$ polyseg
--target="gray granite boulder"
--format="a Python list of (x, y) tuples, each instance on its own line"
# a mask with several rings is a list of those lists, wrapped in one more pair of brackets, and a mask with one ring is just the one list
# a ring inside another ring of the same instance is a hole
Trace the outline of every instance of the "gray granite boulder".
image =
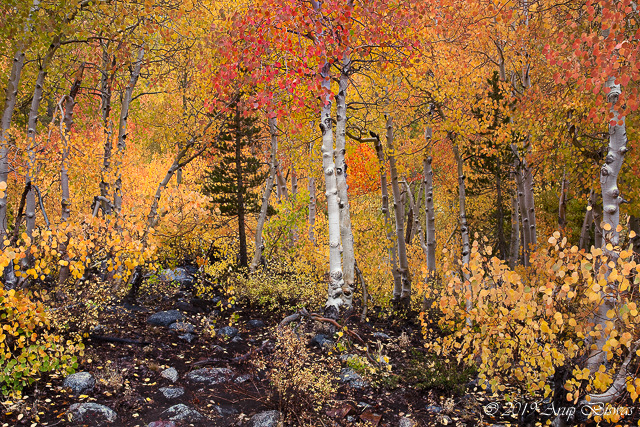
[(178, 374), (176, 369), (172, 367), (161, 372), (161, 376), (164, 378), (169, 379), (170, 381), (175, 383), (178, 379)]
[(398, 427), (415, 427), (418, 425), (417, 424), (413, 419), (405, 417), (401, 417), (398, 424)]
[(93, 389), (96, 383), (95, 379), (91, 373), (87, 372), (79, 372), (70, 375), (66, 377), (63, 383), (63, 387), (68, 388), (72, 390), (74, 394), (80, 394), (85, 393)]
[(194, 333), (195, 331), (195, 326), (190, 323), (185, 322), (181, 321), (176, 321), (169, 326), (169, 330), (182, 333)]
[(197, 411), (183, 404), (178, 404), (169, 408), (162, 413), (163, 416), (167, 416), (169, 420), (182, 422), (186, 422), (191, 423), (201, 421), (205, 418), (203, 415)]
[(253, 416), (248, 423), (247, 427), (277, 427), (282, 426), (282, 414), (278, 411), (272, 410), (259, 413)]
[(340, 375), (340, 382), (348, 384), (352, 387), (358, 389), (364, 388), (368, 386), (367, 382), (363, 380), (361, 376), (351, 368), (343, 368)]
[(165, 398), (170, 399), (174, 399), (179, 397), (183, 395), (184, 393), (184, 388), (180, 387), (163, 387), (158, 390), (164, 395)]
[(226, 326), (219, 329), (218, 328), (217, 334), (224, 337), (232, 338), (238, 335), (238, 329), (234, 327), (230, 326)]
[(226, 382), (230, 379), (234, 372), (227, 368), (202, 368), (190, 372), (185, 376), (189, 381), (199, 383), (203, 383), (209, 385), (214, 385)]
[(93, 402), (87, 402), (83, 403), (77, 403), (70, 406), (68, 412), (71, 416), (71, 420), (73, 423), (92, 422), (101, 422), (114, 423), (117, 418), (117, 413), (110, 408)]
[(177, 310), (169, 310), (167, 311), (158, 312), (153, 314), (147, 319), (147, 323), (157, 326), (168, 326), (177, 321), (183, 319), (183, 315)]

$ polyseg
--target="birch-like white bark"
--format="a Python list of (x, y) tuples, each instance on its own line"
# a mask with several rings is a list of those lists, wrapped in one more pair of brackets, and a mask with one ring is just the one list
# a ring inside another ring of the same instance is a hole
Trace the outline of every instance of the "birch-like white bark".
[(382, 208), (382, 212), (384, 216), (386, 233), (389, 244), (389, 255), (392, 266), (392, 275), (394, 282), (394, 293), (401, 294), (402, 284), (401, 278), (397, 266), (397, 261), (396, 240), (391, 229), (391, 222), (389, 204), (387, 176), (385, 165), (384, 153), (380, 139), (376, 135), (375, 140), (375, 146), (380, 166), (381, 188)]
[[(435, 212), (433, 196), (433, 183), (432, 156), (425, 156), (423, 162), (424, 188), (426, 227), (426, 243), (428, 251), (427, 258), (427, 267), (428, 273), (431, 279), (436, 275), (436, 240), (435, 217)], [(426, 132), (426, 137), (428, 144), (431, 139), (432, 133), (430, 126)]]
[(315, 227), (316, 205), (316, 194), (315, 179), (311, 175), (308, 179), (309, 203), (309, 210), (308, 214), (309, 230), (308, 232), (310, 241), (312, 242), (315, 247), (316, 244), (314, 228)]
[(114, 187), (114, 206), (117, 213), (120, 214), (122, 207), (122, 167), (123, 159), (126, 148), (127, 128), (129, 111), (134, 89), (139, 77), (143, 61), (144, 53), (144, 47), (140, 47), (136, 61), (132, 66), (129, 83), (128, 82), (122, 102), (119, 124), (117, 148), (116, 173), (116, 179)]
[[(412, 192), (410, 186), (406, 180), (403, 180), (402, 182), (405, 188), (407, 194), (411, 213), (412, 211), (412, 216), (411, 220), (413, 223), (413, 229), (418, 237), (420, 245), (425, 255), (425, 260), (428, 256), (428, 249), (426, 245), (424, 234), (420, 223), (419, 214), (419, 210), (415, 204)], [(420, 194), (420, 189), (418, 189), (418, 194)]]
[[(460, 227), (462, 243), (462, 258), (463, 266), (462, 266), (464, 282), (467, 283), (470, 277), (469, 274), (470, 250), (469, 233), (466, 217), (466, 203), (465, 178), (463, 168), (463, 160), (457, 145), (454, 145), (453, 149), (457, 164), (458, 179), (459, 187), (459, 209)], [(465, 290), (470, 294), (466, 299), (466, 309), (467, 311), (471, 310), (472, 302), (470, 284), (469, 288)], [(470, 325), (470, 318), (467, 318), (467, 324)]]
[(529, 212), (526, 208), (524, 179), (522, 173), (521, 164), (518, 155), (516, 146), (512, 144), (512, 149), (514, 153), (514, 175), (516, 183), (519, 209), (522, 223), (522, 240), (521, 238), (523, 249), (523, 262), (524, 266), (529, 266), (529, 254), (531, 239), (531, 229), (529, 226)]
[[(349, 76), (351, 63), (349, 55), (345, 54), (343, 60), (339, 82), (339, 86), (338, 93), (336, 97), (336, 150), (335, 154), (336, 170), (336, 175), (340, 214), (340, 232), (341, 236), (344, 282), (344, 295), (353, 295), (355, 280), (355, 263), (354, 244), (351, 223), (348, 194), (347, 175), (347, 166), (345, 162), (346, 144), (346, 124), (347, 120), (346, 101), (347, 91), (349, 84)], [(350, 300), (347, 305), (352, 305)]]
[[(112, 89), (112, 85), (115, 74), (115, 55), (112, 63), (107, 50), (104, 48), (101, 75), (101, 113), (105, 139), (104, 146), (103, 162), (101, 170), (100, 194), (102, 198), (101, 205), (104, 216), (111, 214), (111, 203), (107, 203), (109, 195), (109, 191), (110, 185), (108, 177), (111, 169), (112, 141), (112, 125), (110, 120)], [(110, 64), (114, 70), (110, 72)]]
[(519, 256), (520, 244), (520, 232), (519, 211), (519, 207), (517, 194), (511, 196), (511, 229), (510, 250), (509, 265), (512, 269), (516, 266)]
[(394, 200), (394, 210), (396, 226), (396, 238), (398, 250), (398, 271), (401, 281), (401, 285), (400, 289), (394, 287), (393, 298), (394, 302), (400, 305), (408, 307), (410, 305), (411, 291), (411, 286), (409, 272), (408, 261), (404, 236), (404, 206), (401, 202), (401, 193), (399, 185), (396, 163), (396, 157), (394, 143), (393, 121), (390, 115), (388, 115), (386, 125), (386, 135), (391, 183)]
[[(615, 248), (619, 243), (619, 234), (618, 230), (620, 211), (619, 206), (625, 200), (621, 197), (618, 185), (618, 177), (624, 161), (624, 155), (628, 151), (625, 118), (621, 116), (616, 104), (621, 93), (621, 86), (615, 83), (615, 77), (609, 77), (605, 84), (605, 88), (609, 89), (607, 100), (612, 104), (610, 111), (613, 116), (609, 125), (609, 142), (608, 151), (605, 162), (601, 168), (600, 176), (603, 204), (602, 223), (610, 225), (610, 230), (606, 230), (602, 244), (603, 252), (610, 262), (616, 263), (618, 256)], [(600, 325), (601, 329), (587, 360), (586, 364), (591, 373), (595, 373), (607, 358), (603, 348), (608, 338), (606, 331), (607, 323), (611, 321), (607, 315), (607, 311), (615, 309), (615, 298), (604, 287), (601, 291), (601, 304), (591, 321), (596, 325)], [(609, 277), (608, 270), (605, 274), (605, 279)], [(615, 282), (608, 285), (614, 286)], [(607, 248), (610, 243), (611, 249)]]
[[(292, 199), (294, 202), (297, 201), (298, 187), (298, 181), (295, 167), (292, 163), (291, 172), (291, 189)], [(298, 230), (297, 225), (294, 224), (291, 231), (291, 246), (293, 247), (297, 244), (298, 238)]]
[(537, 243), (537, 237), (536, 220), (535, 209), (534, 188), (533, 176), (531, 168), (527, 166), (527, 162), (524, 158), (522, 161), (524, 181), (524, 199), (526, 204), (526, 208), (528, 213), (527, 217), (529, 222), (529, 244), (533, 247), (530, 249), (534, 249)]
[[(9, 131), (13, 114), (15, 108), (21, 75), (24, 65), (25, 53), (19, 50), (15, 54), (12, 63), (12, 67), (10, 76), (8, 80), (5, 93), (4, 108), (0, 124), (0, 181), (8, 184), (9, 166), (8, 158), (9, 146)], [(7, 192), (5, 189), (0, 197), (0, 247), (4, 249), (4, 241), (7, 235)]]
[(278, 146), (276, 119), (274, 118), (269, 118), (268, 122), (271, 139), (270, 166), (270, 173), (267, 179), (262, 199), (262, 203), (255, 234), (255, 253), (250, 266), (250, 271), (254, 272), (260, 264), (264, 247), (262, 234), (267, 215), (269, 203), (277, 171), (277, 144)]

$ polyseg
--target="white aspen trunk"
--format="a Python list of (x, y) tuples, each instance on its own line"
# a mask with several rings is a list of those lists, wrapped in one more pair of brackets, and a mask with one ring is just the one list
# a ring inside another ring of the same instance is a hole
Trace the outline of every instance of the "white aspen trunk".
[(411, 291), (411, 286), (408, 267), (408, 263), (405, 240), (404, 239), (404, 206), (401, 202), (401, 194), (399, 186), (395, 155), (393, 125), (393, 121), (390, 115), (388, 115), (386, 124), (387, 136), (387, 143), (391, 183), (394, 200), (394, 210), (396, 226), (396, 236), (398, 251), (398, 270), (401, 281), (401, 285), (400, 289), (394, 288), (393, 297), (394, 302), (400, 305), (408, 307), (410, 305)]
[[(5, 93), (4, 108), (0, 124), (0, 182), (4, 182), (8, 184), (9, 166), (8, 155), (9, 149), (8, 132), (11, 125), (11, 121), (15, 107), (21, 74), (24, 66), (25, 53), (19, 50), (14, 55), (10, 77), (9, 77)], [(0, 248), (4, 248), (4, 241), (7, 235), (7, 189), (0, 195)]]
[(280, 164), (278, 162), (277, 171), (277, 175), (276, 180), (278, 188), (277, 190), (278, 200), (282, 198), (287, 199), (289, 198), (288, 190), (286, 180), (282, 171)]
[(529, 254), (531, 239), (531, 229), (529, 226), (529, 212), (526, 208), (524, 180), (521, 169), (521, 165), (515, 145), (512, 145), (512, 149), (515, 157), (514, 162), (514, 173), (517, 189), (518, 203), (522, 224), (522, 235), (523, 257), (523, 262), (524, 266), (529, 266)]
[[(291, 191), (293, 202), (297, 201), (298, 183), (296, 171), (294, 166), (292, 163), (291, 172)], [(291, 232), (291, 245), (292, 247), (296, 245), (298, 240), (298, 232), (297, 225), (293, 225)]]
[[(457, 163), (457, 167), (459, 187), (459, 205), (460, 225), (462, 244), (462, 258), (463, 264), (462, 268), (463, 272), (464, 282), (467, 283), (470, 277), (468, 271), (470, 259), (470, 253), (469, 232), (466, 217), (466, 206), (465, 179), (463, 168), (463, 160), (457, 145), (454, 145), (453, 149)], [(466, 310), (470, 312), (472, 304), (472, 299), (470, 294), (466, 299)], [(468, 316), (467, 321), (467, 325), (470, 325), (470, 319)], [(471, 293), (470, 284), (467, 292)]]
[(275, 118), (269, 118), (268, 121), (269, 129), (271, 136), (270, 170), (270, 173), (267, 179), (262, 199), (262, 203), (255, 234), (255, 253), (250, 266), (250, 271), (254, 273), (261, 261), (263, 248), (264, 249), (262, 232), (266, 220), (269, 203), (277, 171), (277, 148), (278, 144), (277, 139), (277, 129), (275, 121)]
[[(424, 183), (425, 212), (426, 222), (426, 243), (428, 251), (427, 258), (427, 267), (428, 273), (431, 279), (436, 275), (436, 240), (435, 217), (435, 211), (433, 197), (433, 185), (432, 156), (425, 156), (423, 161)], [(431, 136), (431, 128), (428, 128), (426, 133), (426, 137), (430, 142)]]
[[(36, 81), (31, 105), (28, 118), (27, 133), (27, 163), (25, 175), (26, 183), (30, 184), (31, 186), (26, 199), (26, 234), (31, 240), (35, 227), (36, 213), (35, 215), (36, 204), (35, 191), (33, 187), (35, 179), (35, 174), (36, 152), (35, 154), (36, 143), (37, 125), (39, 117), (38, 113), (42, 97), (44, 82), (48, 72), (48, 68), (55, 53), (60, 45), (60, 36), (58, 35), (54, 39), (41, 63)], [(28, 263), (27, 257), (23, 259)]]
[[(616, 247), (619, 243), (619, 234), (618, 230), (620, 210), (619, 206), (624, 200), (620, 195), (617, 179), (624, 161), (624, 155), (628, 151), (625, 118), (621, 118), (616, 105), (621, 92), (621, 86), (615, 83), (615, 77), (610, 77), (605, 84), (605, 88), (611, 89), (607, 95), (607, 100), (612, 103), (610, 111), (613, 116), (609, 125), (609, 143), (608, 152), (601, 170), (600, 176), (603, 204), (603, 223), (612, 227), (605, 233), (602, 245), (603, 252), (610, 262), (616, 263), (619, 255), (616, 251)], [(591, 321), (602, 328), (588, 357), (586, 365), (592, 374), (596, 372), (604, 361), (608, 359), (603, 348), (608, 338), (606, 327), (607, 322), (612, 320), (607, 317), (607, 311), (615, 309), (615, 298), (604, 288), (600, 291), (602, 300), (601, 304)], [(608, 244), (611, 244), (612, 248), (608, 250)], [(608, 279), (609, 271), (604, 275)], [(615, 282), (608, 285), (615, 286)]]
[(509, 266), (513, 269), (516, 265), (519, 257), (520, 241), (520, 233), (519, 212), (518, 199), (517, 194), (511, 196), (511, 230), (510, 249)]
[(126, 88), (122, 103), (119, 125), (117, 148), (116, 173), (116, 179), (114, 187), (114, 206), (117, 213), (120, 214), (122, 207), (122, 199), (123, 195), (122, 190), (122, 165), (124, 153), (126, 148), (127, 128), (128, 118), (130, 106), (133, 96), (134, 89), (139, 77), (142, 65), (144, 54), (144, 49), (142, 46), (139, 50), (138, 57), (135, 63), (133, 64), (129, 83)]
[(355, 281), (355, 263), (354, 244), (351, 223), (348, 194), (347, 175), (347, 166), (344, 159), (346, 151), (346, 125), (347, 119), (346, 102), (347, 90), (349, 85), (350, 61), (349, 54), (344, 54), (343, 63), (339, 80), (339, 89), (336, 99), (336, 149), (335, 154), (337, 187), (338, 191), (338, 201), (340, 212), (340, 229), (342, 248), (342, 253), (344, 281), (344, 295), (349, 295), (349, 300), (347, 305), (351, 305), (351, 299), (353, 294)]
[(529, 222), (529, 244), (535, 248), (537, 244), (537, 232), (536, 227), (535, 204), (533, 185), (533, 179), (532, 170), (527, 165), (526, 160), (522, 160), (524, 180), (524, 199), (526, 204), (526, 208), (528, 213), (527, 217)]
[[(419, 210), (416, 206), (411, 189), (407, 181), (403, 180), (403, 184), (407, 193), (409, 203), (412, 214), (412, 219), (413, 225), (412, 230), (414, 230), (418, 237), (420, 245), (425, 255), (425, 260), (428, 256), (428, 249), (426, 245), (424, 236), (419, 217)], [(417, 192), (420, 194), (420, 191)]]
[(351, 301), (352, 295), (344, 295), (343, 290), (344, 286), (340, 246), (340, 217), (336, 173), (336, 166), (334, 162), (334, 147), (331, 111), (330, 65), (326, 63), (321, 67), (322, 87), (325, 92), (321, 114), (320, 128), (322, 133), (322, 155), (325, 180), (328, 215), (329, 247), (330, 253), (328, 295), (326, 306), (327, 311), (338, 311), (347, 301)]
[(316, 206), (316, 194), (315, 179), (312, 177), (308, 177), (309, 202), (308, 223), (309, 221), (309, 233), (308, 231), (310, 241), (312, 242), (315, 247), (316, 244), (314, 228), (315, 226)]
[(593, 221), (593, 208), (595, 204), (595, 190), (592, 188), (589, 195), (588, 204), (583, 223), (581, 230), (579, 244), (579, 249), (587, 249), (590, 242), (590, 228)]
[(390, 245), (389, 254), (392, 266), (392, 275), (394, 282), (394, 296), (396, 293), (401, 294), (402, 284), (401, 277), (398, 270), (397, 265), (396, 239), (393, 237), (393, 233), (391, 230), (391, 222), (389, 204), (387, 177), (385, 166), (384, 152), (379, 138), (376, 135), (375, 140), (375, 146), (380, 166), (382, 211), (385, 221), (385, 227), (388, 241)]
[[(103, 53), (103, 58), (101, 74), (101, 110), (105, 141), (104, 145), (103, 164), (101, 170), (100, 195), (102, 198), (101, 205), (104, 216), (111, 214), (111, 206), (108, 202), (110, 183), (109, 185), (108, 178), (111, 168), (112, 140), (112, 125), (110, 120), (112, 89), (113, 78), (116, 76), (114, 71), (110, 76), (109, 71), (110, 58), (106, 48)], [(115, 55), (113, 61), (112, 68), (115, 68)]]
[[(85, 65), (82, 64), (78, 72), (70, 91), (69, 95), (64, 98), (60, 103), (60, 109), (63, 116), (61, 127), (61, 135), (63, 143), (61, 167), (61, 190), (62, 194), (61, 205), (61, 220), (66, 221), (70, 218), (69, 186), (69, 182), (67, 166), (67, 160), (70, 153), (69, 140), (71, 129), (73, 122), (73, 111), (76, 104), (75, 99), (79, 91), (82, 80)], [(64, 113), (62, 110), (62, 102), (64, 102)], [(62, 124), (64, 124), (64, 129), (62, 129)]]

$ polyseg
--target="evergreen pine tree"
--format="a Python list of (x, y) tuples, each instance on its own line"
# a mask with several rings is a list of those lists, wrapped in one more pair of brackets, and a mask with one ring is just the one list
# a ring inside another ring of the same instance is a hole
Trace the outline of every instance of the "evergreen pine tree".
[(208, 172), (203, 187), (203, 193), (212, 198), (213, 207), (218, 207), (223, 215), (238, 218), (239, 247), (239, 264), (244, 267), (248, 266), (246, 235), (245, 231), (246, 215), (252, 213), (258, 213), (260, 209), (260, 195), (255, 191), (265, 180), (268, 174), (268, 170), (256, 157), (251, 154), (250, 147), (259, 143), (261, 128), (255, 125), (258, 119), (254, 116), (245, 116), (239, 97), (231, 106), (220, 132), (219, 142), (215, 148), (216, 154), (220, 159), (219, 163)]

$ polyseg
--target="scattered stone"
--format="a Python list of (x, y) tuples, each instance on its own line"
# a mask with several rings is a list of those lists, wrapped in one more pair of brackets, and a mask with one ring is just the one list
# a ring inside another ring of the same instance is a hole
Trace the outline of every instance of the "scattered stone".
[(183, 315), (177, 310), (171, 310), (167, 311), (158, 312), (153, 314), (147, 319), (147, 323), (157, 326), (168, 326), (177, 321), (183, 319)]
[(273, 410), (255, 414), (250, 420), (247, 427), (277, 427), (282, 425), (282, 414), (278, 411)]
[(159, 279), (164, 282), (176, 282), (182, 285), (188, 285), (193, 283), (194, 277), (187, 272), (184, 268), (176, 268), (172, 270), (168, 269), (162, 270), (159, 275)]
[(391, 338), (390, 336), (382, 332), (374, 332), (372, 335), (373, 338), (388, 340), (392, 339)]
[(322, 349), (329, 349), (333, 347), (334, 343), (332, 340), (328, 339), (325, 335), (321, 334), (316, 334), (312, 339), (310, 344), (315, 345)]
[(250, 320), (247, 324), (248, 327), (252, 329), (257, 329), (264, 328), (265, 326), (264, 322), (260, 321), (262, 320), (253, 319), (255, 320)]
[(236, 383), (243, 383), (251, 379), (251, 376), (249, 375), (241, 375), (237, 377), (236, 377), (234, 381)]
[(214, 345), (212, 348), (213, 351), (216, 352), (223, 352), (224, 350), (224, 348), (219, 345)]
[(417, 427), (417, 424), (413, 419), (405, 417), (401, 417), (399, 421), (398, 427)]
[(184, 388), (180, 387), (163, 387), (159, 389), (162, 393), (166, 399), (174, 399), (179, 397), (183, 395), (184, 393)]
[(438, 413), (442, 412), (443, 408), (441, 406), (435, 405), (427, 405), (426, 408), (427, 411), (434, 413)]
[(204, 419), (203, 415), (197, 411), (183, 404), (177, 404), (165, 410), (162, 414), (169, 416), (169, 419), (173, 421), (196, 422)]
[(358, 389), (364, 388), (368, 386), (367, 382), (363, 380), (361, 376), (351, 368), (343, 368), (340, 375), (340, 381), (343, 383), (348, 383), (352, 387)]
[(190, 372), (186, 375), (187, 379), (193, 382), (204, 383), (208, 385), (214, 385), (219, 384), (225, 382), (233, 375), (233, 371), (227, 368), (202, 368)]
[(354, 357), (357, 357), (357, 355), (351, 354), (344, 354), (339, 356), (339, 360), (345, 362)]
[(239, 343), (243, 341), (243, 340), (240, 336), (236, 336), (232, 338), (230, 342), (233, 343)]
[(178, 379), (178, 374), (176, 369), (172, 367), (171, 368), (165, 369), (161, 374), (162, 377), (170, 380), (170, 381), (175, 383)]
[(231, 338), (235, 337), (238, 333), (238, 329), (234, 327), (230, 326), (226, 326), (219, 329), (218, 329), (217, 333), (218, 335), (226, 337)]
[(197, 338), (197, 336), (191, 333), (186, 333), (178, 336), (179, 338), (184, 340), (190, 343), (196, 338)]
[(223, 407), (215, 404), (213, 408), (217, 411), (220, 416), (225, 416), (232, 415), (238, 412), (237, 410), (231, 407)]
[(222, 297), (218, 296), (211, 298), (211, 302), (214, 304), (218, 304), (222, 299)]
[(179, 332), (194, 333), (195, 331), (195, 326), (189, 323), (181, 321), (176, 321), (178, 322), (172, 323), (169, 327), (169, 329), (173, 331)]
[(79, 372), (70, 375), (66, 377), (63, 383), (63, 387), (69, 388), (76, 394), (80, 394), (92, 390), (96, 383), (95, 379), (91, 373), (87, 372)]
[(68, 412), (71, 414), (73, 423), (80, 422), (105, 421), (108, 423), (114, 423), (117, 418), (117, 413), (110, 408), (93, 402), (87, 402), (83, 403), (77, 403), (70, 406)]
[(177, 427), (174, 421), (156, 421), (148, 424), (147, 427)]

